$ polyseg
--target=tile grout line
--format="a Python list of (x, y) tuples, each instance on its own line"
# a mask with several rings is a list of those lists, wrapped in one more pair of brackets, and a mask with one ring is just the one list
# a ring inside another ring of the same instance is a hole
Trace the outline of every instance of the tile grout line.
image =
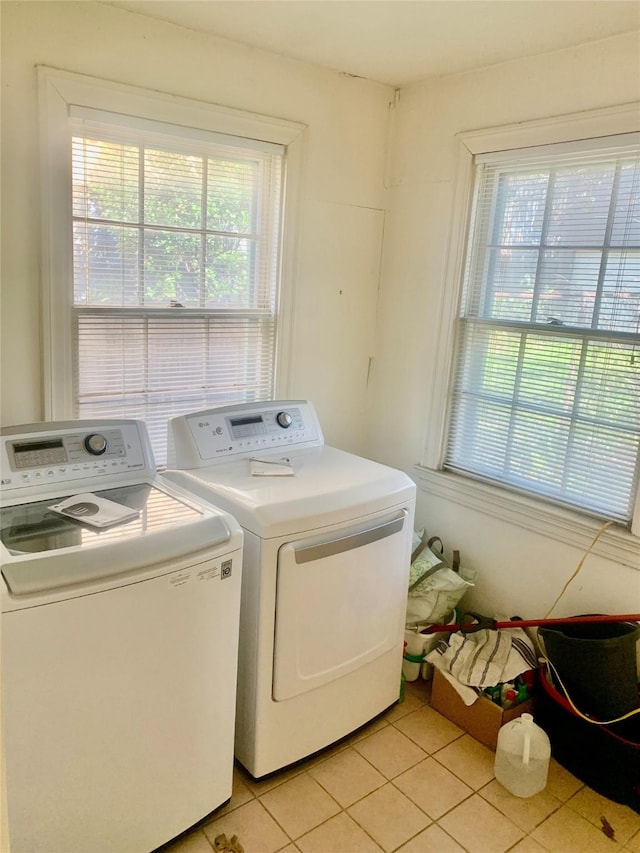
[[(330, 816), (317, 825), (297, 836), (297, 839), (301, 838), (308, 833), (325, 824), (330, 820), (335, 817), (343, 811), (344, 811), (339, 803), (335, 799), (318, 781), (311, 777), (316, 784), (320, 785), (325, 792), (333, 801), (337, 805), (339, 809), (338, 813)], [(296, 838), (292, 837), (288, 831), (282, 826), (274, 814), (269, 809), (267, 805), (258, 797), (258, 800), (272, 818), (282, 830), (289, 839), (291, 843), (296, 843)], [(308, 770), (302, 772), (308, 774)], [(291, 778), (294, 779), (298, 777), (296, 776)]]
[[(505, 853), (512, 850), (536, 831), (565, 806), (592, 827), (598, 829), (597, 821), (576, 808), (576, 798), (586, 787), (583, 782), (567, 796), (552, 794), (557, 803), (551, 811), (529, 829), (523, 828), (487, 796), (487, 789), (496, 780), (494, 776), (476, 789), (436, 756), (441, 752), (466, 736), (463, 730), (450, 741), (431, 752), (398, 726), (403, 720), (426, 707), (432, 706), (412, 688), (410, 694), (415, 701), (416, 706), (397, 716), (398, 702), (377, 717), (375, 731), (364, 731), (373, 721), (364, 725), (357, 733), (345, 736), (338, 749), (335, 745), (326, 749), (332, 754), (317, 754), (307, 766), (302, 766), (310, 759), (303, 759), (295, 772), (260, 793), (252, 789), (244, 768), (237, 767), (238, 776), (249, 796), (247, 800), (237, 806), (227, 805), (228, 811), (224, 814), (231, 814), (243, 805), (256, 800), (289, 841), (277, 850), (282, 850), (291, 844), (297, 847), (297, 841), (327, 824), (344, 813), (377, 846), (386, 850), (348, 810), (388, 784), (427, 818), (428, 824), (395, 848), (394, 852), (409, 843), (429, 827), (435, 826), (463, 849), (467, 849), (438, 822), (476, 794), (485, 803), (522, 833), (522, 837), (507, 849)], [(314, 781), (338, 808), (338, 812), (328, 817), (296, 838), (291, 836), (262, 801), (262, 797), (305, 774)], [(395, 784), (399, 777), (430, 757), (458, 780), (469, 787), (470, 792), (435, 820), (416, 802)], [(350, 749), (385, 781), (343, 808), (325, 784), (313, 775), (313, 769), (320, 767)], [(389, 726), (423, 752), (424, 756), (392, 776), (385, 773), (360, 752), (357, 746), (379, 732), (385, 731)], [(635, 831), (623, 842), (616, 842), (617, 848), (632, 853), (630, 845), (636, 837), (640, 838), (640, 831)], [(212, 850), (213, 846), (201, 827), (198, 832), (203, 834)], [(546, 846), (536, 839), (532, 839), (546, 851)], [(214, 815), (205, 825), (212, 823), (217, 819)], [(387, 719), (393, 713), (394, 719)]]
[[(354, 822), (362, 832), (363, 831), (379, 848), (380, 846), (374, 837), (369, 833), (365, 827), (361, 825), (355, 817), (349, 813), (348, 809), (370, 796), (375, 790), (379, 790), (386, 785), (389, 784), (404, 797), (407, 796), (397, 788), (393, 783), (393, 777), (389, 778), (354, 747), (354, 743), (359, 743), (375, 735), (379, 731), (383, 730), (383, 727), (374, 732), (363, 734), (362, 738), (358, 738), (352, 743), (346, 741), (344, 748), (335, 753), (336, 756), (341, 752), (351, 749), (369, 765), (373, 769), (383, 777), (384, 783), (351, 803), (347, 807), (343, 807), (323, 784), (310, 773), (312, 767), (321, 765), (331, 760), (332, 756), (328, 756), (315, 762), (309, 767), (301, 770), (301, 773), (309, 773), (311, 779), (319, 785), (336, 804), (339, 808), (339, 812), (335, 815), (330, 816), (320, 823), (306, 832), (294, 839), (286, 830), (268, 808), (266, 804), (261, 802), (260, 795), (256, 797), (289, 839), (293, 843), (302, 838), (306, 835), (318, 829), (340, 814), (346, 814), (348, 818)], [(407, 799), (417, 808), (421, 811), (430, 822), (429, 825), (434, 823), (433, 819), (421, 808), (407, 797)], [(431, 755), (424, 750), (409, 737), (396, 728), (399, 733), (406, 737), (423, 751), (427, 758)], [(289, 779), (285, 780), (280, 784), (284, 785), (301, 774), (297, 774)], [(405, 769), (401, 773), (420, 763), (421, 759), (412, 765)], [(392, 722), (386, 721), (385, 727), (390, 725), (394, 727)], [(404, 840), (400, 846), (411, 840), (411, 838)], [(271, 791), (280, 786), (279, 785), (269, 790)], [(409, 711), (407, 715), (414, 712)], [(420, 831), (428, 827), (424, 827)], [(398, 850), (397, 846), (394, 850)], [(270, 792), (268, 790), (265, 794)], [(397, 707), (395, 705), (391, 707)]]
[[(420, 805), (416, 803), (395, 785), (393, 780), (414, 767), (427, 758), (433, 758), (437, 761), (435, 757), (435, 753), (430, 753), (408, 735), (403, 732), (395, 726), (395, 721), (385, 721), (385, 726), (370, 733), (363, 733), (361, 737), (357, 737), (353, 743), (346, 741), (343, 748), (337, 751), (335, 755), (348, 749), (352, 749), (371, 767), (382, 776), (385, 781), (379, 786), (351, 803), (346, 807), (342, 807), (331, 793), (322, 783), (309, 773), (312, 767), (319, 766), (331, 760), (332, 756), (321, 757), (307, 768), (301, 767), (299, 772), (288, 778), (283, 780), (266, 791), (262, 794), (255, 794), (248, 788), (252, 795), (253, 799), (257, 799), (270, 816), (289, 839), (289, 843), (296, 843), (296, 841), (326, 824), (339, 814), (344, 813), (378, 846), (380, 846), (376, 840), (358, 820), (348, 812), (348, 809), (361, 802), (373, 793), (388, 784), (392, 786), (400, 795), (404, 797), (427, 818), (429, 824), (421, 829), (411, 837), (406, 839), (397, 847), (393, 848), (393, 851), (406, 844), (430, 826), (437, 825), (437, 821), (463, 802), (477, 792), (472, 788), (470, 794), (446, 812), (440, 815), (438, 819), (433, 819)], [(292, 837), (280, 823), (265, 803), (262, 802), (261, 797), (273, 791), (290, 781), (307, 772), (311, 777), (331, 798), (338, 806), (340, 810), (337, 814), (327, 818), (316, 826), (297, 837)], [(393, 776), (387, 776), (366, 757), (357, 750), (354, 745), (363, 741), (375, 735), (378, 731), (382, 731), (386, 726), (391, 726), (400, 734), (408, 739), (413, 744), (423, 751), (425, 757), (418, 760)], [(423, 707), (428, 707), (429, 703), (420, 699), (420, 704), (418, 708), (409, 711), (397, 719), (400, 720), (419, 710)], [(462, 730), (460, 734), (447, 744), (435, 752), (437, 752), (465, 736)], [(438, 827), (449, 837), (453, 837), (441, 827)], [(459, 777), (454, 773), (452, 774), (459, 779)], [(391, 707), (396, 708), (397, 704)], [(444, 767), (443, 763), (439, 762)]]

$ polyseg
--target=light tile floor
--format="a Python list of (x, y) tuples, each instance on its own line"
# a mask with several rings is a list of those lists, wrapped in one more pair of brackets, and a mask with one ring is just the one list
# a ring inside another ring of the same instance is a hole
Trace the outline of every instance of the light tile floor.
[[(232, 800), (208, 817), (197, 828), (162, 848), (162, 853), (212, 853), (217, 835), (237, 836), (246, 853), (424, 853), (545, 853), (640, 853), (640, 814), (595, 793), (552, 759), (546, 791), (526, 800), (514, 797), (495, 780), (493, 772), (494, 753), (428, 706), (430, 683), (420, 680), (406, 685), (405, 700), (349, 738), (298, 765), (256, 783), (242, 768), (235, 768)], [(616, 832), (613, 840), (602, 832), (603, 817)]]

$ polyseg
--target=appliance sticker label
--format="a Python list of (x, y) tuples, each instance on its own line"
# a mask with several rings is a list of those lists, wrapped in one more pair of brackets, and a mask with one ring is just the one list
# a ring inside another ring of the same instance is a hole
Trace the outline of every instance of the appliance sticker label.
[(191, 581), (192, 577), (192, 571), (179, 571), (169, 576), (169, 585), (175, 588), (183, 586)]
[(198, 580), (203, 581), (208, 581), (220, 576), (220, 570), (218, 566), (214, 565), (202, 569), (197, 572), (197, 576)]

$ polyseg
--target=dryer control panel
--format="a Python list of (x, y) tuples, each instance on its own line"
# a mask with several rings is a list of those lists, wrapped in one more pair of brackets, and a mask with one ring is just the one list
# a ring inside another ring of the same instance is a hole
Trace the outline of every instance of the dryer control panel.
[(191, 468), (220, 459), (224, 460), (234, 457), (250, 456), (265, 451), (275, 452), (287, 447), (303, 447), (322, 446), (323, 436), (313, 405), (307, 401), (297, 400), (281, 400), (262, 403), (249, 403), (215, 408), (173, 418), (169, 422), (169, 460), (168, 467)]
[(134, 472), (138, 480), (146, 471), (150, 476), (156, 473), (146, 428), (141, 422), (129, 420), (94, 422), (83, 421), (39, 423), (3, 428), (0, 432), (0, 473), (2, 490), (6, 494), (15, 489), (42, 488), (49, 484), (58, 484), (103, 476), (117, 476)]

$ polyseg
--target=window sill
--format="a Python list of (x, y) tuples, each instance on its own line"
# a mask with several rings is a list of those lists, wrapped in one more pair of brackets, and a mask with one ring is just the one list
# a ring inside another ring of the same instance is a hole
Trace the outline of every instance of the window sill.
[[(550, 504), (456, 474), (431, 470), (421, 466), (414, 467), (418, 488), (425, 492), (480, 512), (583, 550), (588, 548), (601, 525), (600, 521)], [(640, 539), (621, 526), (612, 526), (604, 532), (593, 547), (593, 553), (640, 571)]]

